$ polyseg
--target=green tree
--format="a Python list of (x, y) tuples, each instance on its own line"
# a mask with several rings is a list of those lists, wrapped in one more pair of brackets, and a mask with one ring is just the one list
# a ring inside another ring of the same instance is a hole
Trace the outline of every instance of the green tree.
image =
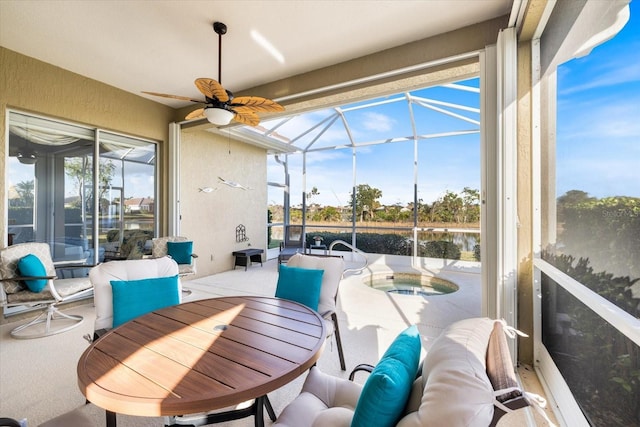
[(446, 222), (444, 223), (460, 222), (461, 211), (464, 204), (462, 198), (454, 192), (447, 190), (444, 196), (441, 197), (433, 203), (431, 211), (431, 221), (436, 222)]
[[(82, 157), (70, 158), (65, 161), (65, 174), (74, 181), (75, 187), (78, 192), (78, 196), (79, 204), (84, 203), (84, 207), (88, 212), (92, 211), (93, 199), (93, 157), (84, 156)], [(115, 164), (110, 160), (100, 161), (99, 170), (99, 199), (101, 201), (112, 180), (115, 172)]]
[(570, 190), (563, 195), (558, 198), (558, 205), (567, 206), (574, 206), (580, 203), (591, 201), (595, 200), (595, 198), (589, 197), (588, 193), (580, 190)]
[[(372, 218), (374, 212), (380, 205), (378, 200), (382, 195), (382, 191), (367, 184), (361, 184), (356, 187), (355, 204), (356, 202), (356, 216), (362, 221)], [(350, 206), (353, 208), (354, 199), (353, 194), (351, 194), (350, 201)]]
[(323, 208), (317, 212), (313, 214), (312, 220), (317, 221), (333, 221), (335, 222), (340, 221), (341, 217), (340, 211), (336, 208), (332, 206), (328, 206)]
[(310, 191), (306, 193), (306, 196), (307, 200), (310, 200), (311, 198), (320, 194), (317, 188), (317, 187), (314, 186)]
[(463, 214), (462, 223), (472, 223), (480, 221), (480, 195), (479, 190), (466, 187), (462, 190), (463, 210)]
[(30, 180), (28, 181), (21, 181), (15, 185), (15, 190), (19, 197), (14, 205), (17, 206), (29, 207), (33, 207), (34, 201), (34, 180)]

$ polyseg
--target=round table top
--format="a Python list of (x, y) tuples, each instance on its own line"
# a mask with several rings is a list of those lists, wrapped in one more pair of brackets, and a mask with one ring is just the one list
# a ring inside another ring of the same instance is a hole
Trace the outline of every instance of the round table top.
[(149, 313), (112, 330), (91, 345), (80, 358), (77, 368), (79, 388), (90, 402), (109, 411), (123, 414), (147, 416), (165, 416), (197, 413), (228, 407), (266, 394), (288, 383), (308, 370), (320, 356), (326, 337), (324, 321), (315, 311), (295, 302), (276, 298), (253, 296), (238, 296), (217, 298), (188, 302)]

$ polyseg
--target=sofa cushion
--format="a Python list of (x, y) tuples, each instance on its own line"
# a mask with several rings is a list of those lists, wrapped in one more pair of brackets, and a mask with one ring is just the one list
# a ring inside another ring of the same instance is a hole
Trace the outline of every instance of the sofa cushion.
[[(46, 268), (40, 259), (35, 254), (28, 254), (20, 259), (18, 263), (18, 270), (21, 276), (28, 277), (46, 277)], [(39, 293), (46, 287), (48, 279), (39, 279), (35, 280), (23, 280), (31, 292)]]
[(172, 258), (179, 264), (191, 264), (192, 260), (191, 258), (192, 254), (193, 246), (193, 242), (191, 241), (176, 242), (168, 241), (167, 244), (167, 251), (168, 255)]
[(116, 327), (139, 316), (162, 308), (180, 303), (180, 293), (178, 285), (178, 275), (174, 276), (127, 281), (119, 281), (115, 280), (111, 281), (113, 296), (113, 327)]
[(284, 265), (280, 265), (276, 291), (275, 296), (279, 298), (287, 299), (295, 301), (305, 305), (310, 308), (317, 311), (319, 301), (322, 282), (323, 270), (309, 269), (305, 268), (291, 267)]
[(407, 414), (397, 425), (402, 427), (433, 426), (486, 426), (490, 424), (493, 416), (494, 406), (493, 388), (486, 372), (486, 352), (494, 321), (487, 318), (475, 318), (459, 321), (451, 325), (434, 341), (425, 358), (422, 373), (422, 387), (416, 387), (417, 391), (422, 393), (421, 403), (417, 411)]
[(370, 374), (364, 385), (353, 416), (351, 427), (388, 426), (394, 426), (401, 416), (406, 404), (418, 368), (421, 346), (420, 336), (417, 327), (413, 325), (401, 333), (394, 341)]

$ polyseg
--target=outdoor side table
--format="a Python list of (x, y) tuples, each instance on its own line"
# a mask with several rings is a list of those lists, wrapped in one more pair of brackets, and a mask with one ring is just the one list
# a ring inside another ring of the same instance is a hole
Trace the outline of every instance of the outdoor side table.
[(251, 248), (232, 252), (234, 253), (231, 254), (235, 257), (234, 270), (236, 266), (244, 266), (246, 271), (249, 265), (250, 265), (254, 262), (260, 262), (262, 267), (262, 256), (263, 250), (256, 248)]
[(312, 254), (312, 250), (315, 249), (319, 249), (324, 251), (324, 254), (326, 257), (327, 253), (327, 246), (324, 244), (317, 244), (319, 245), (314, 244), (310, 244), (309, 247), (309, 254)]

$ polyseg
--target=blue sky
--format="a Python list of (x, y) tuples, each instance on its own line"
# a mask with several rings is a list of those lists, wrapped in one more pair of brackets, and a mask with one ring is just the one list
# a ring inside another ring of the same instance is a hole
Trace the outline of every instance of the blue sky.
[[(620, 195), (640, 197), (640, 83), (640, 2), (636, 0), (631, 3), (631, 19), (615, 38), (593, 49), (590, 55), (567, 62), (558, 69), (557, 196), (571, 190), (583, 190), (596, 197)], [(448, 191), (460, 192), (464, 187), (480, 189), (480, 151), (479, 134), (420, 141), (419, 150), (418, 198), (431, 203)], [(356, 184), (367, 184), (382, 190), (382, 204), (405, 204), (413, 200), (413, 144), (409, 142), (372, 146), (358, 151)], [(307, 190), (316, 186), (321, 194), (310, 200), (323, 205), (347, 205), (352, 183), (351, 166), (353, 161), (351, 150), (329, 150), (309, 155), (307, 159)], [(358, 142), (374, 141), (386, 138), (411, 135), (406, 103), (395, 103), (376, 108), (375, 112), (353, 111), (346, 113), (354, 139)], [(415, 108), (418, 134), (438, 132), (455, 124), (456, 129), (469, 129), (474, 126), (452, 119), (435, 119), (425, 108)], [(425, 92), (425, 96), (475, 106), (479, 103), (477, 94), (435, 88)], [(309, 114), (277, 130), (287, 136), (297, 135), (327, 115), (326, 111)], [(291, 157), (292, 205), (301, 203), (301, 160)], [(339, 120), (322, 137), (326, 145), (346, 144), (348, 139)], [(269, 165), (269, 181), (281, 181), (281, 168)], [(282, 197), (273, 191), (269, 201), (279, 203)], [(477, 86), (477, 79), (464, 84)], [(470, 118), (478, 115), (464, 113)]]
[(558, 68), (558, 95), (557, 194), (562, 195), (567, 191), (576, 189), (584, 191), (595, 197), (624, 196), (640, 197), (640, 57), (640, 2), (635, 0), (630, 3), (631, 14), (630, 20), (615, 38), (593, 49), (590, 55), (570, 61)]

